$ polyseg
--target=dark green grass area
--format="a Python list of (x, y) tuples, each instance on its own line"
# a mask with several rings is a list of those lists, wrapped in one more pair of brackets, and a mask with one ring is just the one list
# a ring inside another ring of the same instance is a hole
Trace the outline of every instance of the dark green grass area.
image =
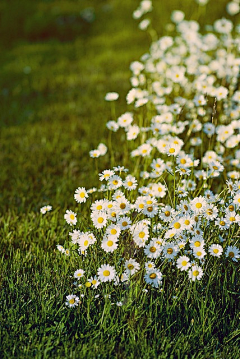
[[(0, 64), (1, 68), (0, 85), (1, 114), (0, 119), (0, 186), (0, 242), (0, 358), (221, 358), (238, 358), (240, 353), (239, 346), (239, 292), (235, 271), (229, 268), (211, 282), (205, 293), (192, 284), (164, 283), (164, 293), (142, 293), (141, 288), (126, 288), (123, 299), (119, 289), (114, 288), (112, 300), (103, 299), (109, 289), (105, 289), (96, 300), (93, 292), (85, 290), (85, 296), (77, 310), (65, 308), (65, 296), (73, 292), (73, 273), (78, 267), (77, 259), (62, 256), (56, 249), (56, 243), (64, 244), (68, 239), (69, 228), (62, 217), (68, 207), (84, 216), (72, 197), (77, 186), (91, 187), (98, 184), (95, 163), (87, 154), (101, 142), (106, 143), (108, 134), (104, 124), (111, 119), (111, 106), (103, 100), (108, 91), (119, 91), (120, 98), (116, 105), (117, 116), (127, 111), (125, 97), (130, 87), (129, 79), (130, 75), (129, 65), (148, 50), (150, 39), (146, 33), (140, 31), (131, 14), (140, 2), (133, 0), (29, 1), (2, 0), (0, 6)], [(156, 1), (152, 2), (156, 10), (152, 17), (159, 34), (164, 34), (172, 9), (184, 10), (188, 19), (196, 12), (193, 1)], [(200, 19), (201, 23), (211, 23), (216, 19), (223, 16), (226, 0), (211, 3)], [(114, 136), (114, 151), (117, 158), (121, 158), (122, 146), (120, 139)], [(38, 209), (46, 204), (51, 204), (54, 211), (41, 216)], [(109, 167), (109, 157), (98, 162), (99, 171)], [(110, 304), (124, 299), (123, 307)]]

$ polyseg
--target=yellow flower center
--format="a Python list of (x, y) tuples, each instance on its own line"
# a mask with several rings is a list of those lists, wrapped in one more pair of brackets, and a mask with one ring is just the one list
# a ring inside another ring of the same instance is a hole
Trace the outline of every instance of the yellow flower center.
[(72, 213), (70, 216), (71, 221), (72, 220), (76, 219), (75, 218), (75, 217)]
[(110, 232), (113, 236), (114, 235), (117, 233), (117, 230), (113, 228), (113, 230), (112, 228)]
[(173, 249), (172, 248), (168, 248), (167, 251), (168, 254), (172, 254), (173, 253)]
[(133, 184), (133, 182), (132, 181), (128, 181), (128, 183), (127, 183), (130, 188)]
[(101, 217), (98, 218), (98, 223), (103, 223), (104, 219)]
[(74, 304), (75, 303), (75, 299), (73, 298), (69, 300), (70, 305), (71, 304)]
[(112, 242), (111, 240), (107, 242), (107, 246), (111, 247), (113, 244), (113, 240)]
[(78, 275), (76, 276), (81, 277), (82, 275), (82, 273), (80, 272), (76, 274)]
[(229, 252), (228, 256), (231, 258), (234, 258), (234, 252)]
[(228, 219), (232, 222), (236, 220), (236, 218), (235, 217), (231, 217)]
[(94, 278), (94, 280), (92, 280), (92, 284), (95, 285), (97, 284), (97, 282)]
[(213, 251), (216, 255), (219, 251), (219, 249), (215, 248), (214, 250), (213, 248)]
[(185, 159), (181, 159), (180, 162), (181, 164), (185, 164), (186, 162), (186, 160)]
[(188, 210), (188, 206), (186, 205), (184, 205), (184, 209), (187, 211)]
[(89, 242), (90, 241), (86, 240), (84, 242), (84, 246), (87, 246)]
[(187, 265), (187, 261), (185, 260), (183, 261), (182, 262), (182, 266), (186, 266)]
[(175, 149), (174, 148), (170, 148), (169, 151), (169, 153), (174, 153), (175, 151)]
[(85, 197), (85, 193), (83, 192), (81, 192), (80, 195), (81, 198), (84, 198)]
[[(231, 205), (230, 204), (229, 209), (231, 212), (234, 211), (234, 207), (235, 206)], [(240, 202), (240, 197), (238, 200), (239, 204)]]
[(201, 256), (202, 252), (201, 251), (197, 251), (199, 252), (196, 252), (197, 256)]
[(150, 212), (154, 211), (153, 210), (153, 208), (154, 207), (151, 206), (147, 207), (147, 211)]
[(220, 225), (223, 226), (225, 225), (225, 222), (224, 221), (220, 221)]
[(155, 279), (157, 275), (154, 273), (152, 273), (148, 276), (152, 279)]
[(145, 234), (143, 231), (139, 233), (139, 237), (142, 238), (144, 238)]
[(177, 221), (174, 225), (175, 230), (176, 229), (179, 229), (181, 226), (182, 225), (178, 222)]
[(144, 204), (139, 204), (139, 208), (142, 209), (144, 208)]
[(118, 183), (118, 181), (117, 180), (113, 180), (112, 184), (113, 183), (115, 185), (119, 184)]
[(104, 270), (103, 272), (103, 276), (108, 277), (110, 275), (110, 271), (108, 270)]
[(213, 210), (211, 209), (209, 209), (205, 212), (209, 215), (212, 215), (213, 214)]
[(96, 208), (97, 210), (101, 210), (102, 209), (102, 205), (98, 205)]
[(151, 247), (149, 248), (151, 249), (149, 249), (151, 253), (152, 253), (156, 252), (156, 248), (153, 246)]
[(124, 227), (128, 225), (129, 224), (125, 221), (123, 222), (122, 223), (123, 228)]
[(193, 276), (197, 277), (199, 275), (199, 271), (198, 270), (194, 270), (196, 271), (193, 271)]
[(126, 208), (126, 204), (125, 203), (121, 203), (120, 206), (121, 209), (125, 209)]
[(200, 247), (201, 244), (200, 241), (196, 241), (194, 245), (196, 246), (194, 247)]
[(134, 269), (134, 265), (132, 264), (128, 264), (128, 266), (127, 266), (129, 270), (133, 270)]
[(198, 209), (202, 207), (202, 204), (198, 202), (197, 204), (196, 202), (196, 208), (198, 208)]
[(165, 211), (165, 216), (168, 217), (170, 216), (170, 211)]
[(90, 282), (86, 282), (85, 285), (85, 286), (89, 288), (90, 286), (91, 288), (91, 283)]
[(189, 220), (185, 220), (184, 223), (185, 225), (189, 225), (190, 223), (190, 221)]
[(111, 215), (112, 217), (116, 217), (116, 212), (112, 212)]

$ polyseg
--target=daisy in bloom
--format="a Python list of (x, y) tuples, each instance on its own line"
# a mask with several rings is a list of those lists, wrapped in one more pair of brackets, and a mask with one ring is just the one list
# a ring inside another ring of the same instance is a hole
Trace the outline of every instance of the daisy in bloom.
[(119, 94), (115, 92), (110, 92), (105, 95), (105, 100), (108, 101), (114, 101), (118, 99), (119, 98)]
[(71, 308), (72, 307), (78, 306), (79, 304), (79, 297), (75, 295), (68, 295), (67, 297), (66, 295), (66, 300), (65, 304)]
[(207, 206), (207, 203), (204, 197), (200, 196), (195, 198), (190, 202), (190, 206), (192, 210), (195, 214), (200, 214), (204, 211), (206, 206)]
[(100, 152), (100, 155), (103, 156), (107, 153), (107, 149), (108, 150), (106, 145), (102, 143), (101, 142), (98, 146), (97, 150), (101, 151)]
[(109, 265), (105, 264), (99, 268), (97, 273), (100, 281), (102, 282), (106, 282), (111, 281), (113, 280), (116, 274), (115, 268)]
[(135, 208), (138, 212), (142, 212), (145, 206), (146, 201), (146, 197), (144, 196), (139, 196), (136, 200), (135, 204)]
[(87, 192), (85, 188), (83, 187), (78, 187), (78, 189), (76, 189), (74, 196), (75, 200), (79, 203), (85, 203), (87, 198), (89, 197)]
[(117, 249), (118, 245), (118, 240), (115, 238), (105, 237), (102, 242), (101, 246), (105, 251), (106, 252), (112, 252)]
[(193, 237), (190, 241), (190, 246), (193, 250), (203, 248), (205, 244), (204, 240), (202, 238), (198, 237)]
[(168, 205), (163, 208), (162, 209), (160, 213), (160, 220), (161, 218), (164, 222), (168, 222), (172, 221), (173, 216), (175, 215), (175, 210), (170, 206)]
[(106, 231), (106, 235), (110, 238), (112, 239), (116, 239), (117, 240), (120, 234), (121, 229), (120, 228), (118, 225), (112, 224), (111, 225), (107, 227)]
[(150, 187), (152, 187), (151, 190), (152, 195), (156, 197), (157, 198), (161, 198), (165, 197), (167, 189), (166, 186), (160, 183), (155, 183)]
[(186, 256), (182, 256), (178, 258), (177, 261), (177, 268), (178, 268), (182, 271), (189, 270), (187, 269), (191, 266), (190, 259)]
[(208, 250), (211, 255), (213, 256), (220, 257), (222, 255), (223, 249), (221, 245), (217, 244), (212, 244), (209, 248)]
[(100, 282), (96, 276), (92, 277), (91, 276), (88, 280), (88, 282), (90, 282), (92, 287), (95, 289), (99, 286)]
[(160, 253), (161, 253), (161, 249), (160, 245), (159, 245), (155, 242), (157, 241), (151, 240), (149, 244), (145, 246), (144, 251), (145, 255), (149, 258), (155, 258), (159, 257)]
[(153, 269), (155, 269), (155, 263), (151, 261), (149, 261), (145, 263), (145, 268), (147, 272)]
[(126, 189), (131, 190), (132, 190), (136, 189), (137, 185), (137, 181), (136, 178), (130, 175), (128, 175), (123, 183), (123, 185)]
[(233, 261), (237, 262), (237, 261), (240, 257), (240, 250), (235, 246), (228, 246), (226, 249), (226, 257), (228, 257), (232, 259)]
[(123, 215), (128, 213), (131, 208), (129, 201), (123, 196), (115, 200), (114, 205), (114, 210), (116, 211), (117, 215)]
[(115, 174), (113, 170), (104, 170), (103, 172), (99, 174), (99, 177), (100, 181), (107, 180), (112, 176)]
[(239, 208), (240, 206), (240, 191), (237, 193), (236, 194), (233, 199), (233, 203), (237, 205)]
[(121, 177), (117, 175), (115, 175), (111, 176), (108, 180), (108, 183), (109, 189), (114, 189), (114, 190), (122, 186), (122, 181)]
[(133, 121), (133, 117), (132, 113), (128, 112), (122, 115), (118, 118), (118, 125), (121, 127), (125, 128), (129, 126), (132, 122)]
[(65, 213), (64, 218), (68, 224), (72, 225), (76, 225), (77, 222), (76, 213), (75, 213), (70, 210), (66, 210), (66, 215)]
[(169, 145), (168, 143), (164, 149), (164, 154), (165, 152), (168, 156), (172, 156), (176, 157), (179, 153), (181, 149), (181, 146), (179, 144), (171, 143)]
[(93, 213), (92, 211), (91, 218), (93, 222), (93, 225), (98, 229), (100, 229), (106, 226), (107, 222), (107, 216), (105, 212), (101, 211), (98, 212), (94, 211)]
[[(118, 126), (117, 122), (113, 121), (108, 121), (106, 125), (106, 127), (110, 130), (114, 132), (117, 132), (119, 128), (119, 124)], [(99, 153), (101, 152), (99, 151), (98, 151)]]
[(219, 227), (220, 230), (225, 230), (229, 228), (230, 226), (229, 222), (225, 219), (227, 218), (219, 218), (215, 221), (215, 225)]
[(200, 248), (194, 247), (193, 249), (193, 253), (194, 257), (199, 259), (203, 259), (206, 254), (205, 249), (204, 251), (203, 247), (198, 247)]
[(93, 158), (97, 158), (101, 155), (100, 151), (96, 149), (97, 150), (91, 150), (89, 153), (90, 157)]
[(235, 213), (237, 212), (233, 211), (228, 213), (226, 211), (226, 220), (229, 225), (231, 225), (235, 223), (236, 223), (240, 224), (240, 215), (239, 215)]
[(144, 274), (144, 278), (147, 284), (151, 284), (153, 287), (158, 288), (161, 283), (162, 277), (162, 273), (156, 269), (152, 269), (152, 270), (147, 271), (145, 275)]
[(218, 215), (218, 211), (217, 207), (212, 204), (207, 204), (203, 213), (203, 215), (206, 219), (211, 220), (215, 220)]
[(148, 226), (144, 225), (140, 223), (138, 224), (133, 226), (133, 228), (131, 228), (132, 233), (134, 242), (140, 247), (144, 247), (145, 246), (145, 242), (148, 240), (149, 234)]
[(75, 271), (74, 274), (74, 278), (80, 279), (80, 278), (84, 276), (85, 271), (83, 269), (79, 269)]
[(52, 206), (48, 205), (44, 206), (40, 209), (40, 211), (43, 215), (44, 214), (47, 212), (52, 210)]
[(121, 230), (125, 230), (130, 228), (132, 223), (131, 219), (125, 216), (123, 217), (119, 217), (117, 221), (117, 223), (120, 227)]
[(125, 271), (128, 276), (131, 275), (135, 274), (140, 268), (140, 264), (136, 261), (133, 259), (131, 258), (125, 262)]
[(65, 253), (65, 250), (63, 246), (62, 245), (58, 245), (56, 246), (58, 250), (62, 253)]
[(92, 240), (87, 233), (83, 233), (85, 234), (80, 235), (78, 241), (77, 241), (82, 251), (85, 251), (92, 243), (93, 245), (93, 241)]
[(104, 208), (104, 202), (105, 204), (104, 200), (97, 200), (91, 205), (91, 209), (94, 213), (94, 211), (102, 211)]
[(165, 257), (165, 258), (169, 259), (173, 259), (177, 254), (179, 250), (178, 246), (177, 246), (173, 243), (168, 243), (164, 246), (163, 251), (163, 253)]
[(201, 279), (203, 275), (203, 271), (202, 268), (196, 265), (194, 266), (192, 266), (188, 273), (190, 279), (192, 279), (192, 281), (199, 280)]

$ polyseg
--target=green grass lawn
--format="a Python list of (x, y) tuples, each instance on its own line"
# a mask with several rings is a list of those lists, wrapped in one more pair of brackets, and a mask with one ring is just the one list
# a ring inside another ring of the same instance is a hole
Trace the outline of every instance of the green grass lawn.
[[(65, 298), (73, 289), (71, 276), (78, 265), (77, 258), (62, 257), (55, 245), (67, 243), (69, 228), (63, 218), (66, 209), (77, 207), (73, 197), (74, 190), (80, 186), (92, 187), (98, 183), (94, 160), (89, 158), (89, 152), (101, 142), (105, 143), (108, 135), (105, 124), (111, 117), (110, 105), (103, 100), (108, 91), (116, 91), (121, 95), (116, 108), (118, 116), (127, 110), (125, 97), (130, 87), (129, 79), (130, 75), (129, 65), (147, 51), (151, 40), (145, 32), (140, 31), (132, 14), (140, 2), (133, 0), (32, 1), (26, 0), (20, 2), (3, 0), (0, 6), (1, 23), (0, 58), (1, 73), (0, 162), (1, 166), (0, 221), (0, 296), (1, 300), (0, 321), (0, 358), (7, 358), (223, 358), (238, 358), (240, 353), (239, 306), (239, 292), (236, 292), (234, 272), (229, 266), (223, 284), (219, 276), (216, 287), (208, 285), (204, 291), (190, 283), (177, 287), (165, 283), (165, 291), (157, 294), (151, 290), (145, 295), (139, 288), (132, 286), (126, 288), (124, 307), (111, 306), (111, 302), (121, 299), (118, 290), (113, 288), (113, 299), (104, 298), (112, 289), (106, 290), (97, 300), (91, 291), (85, 290), (85, 297), (76, 311), (65, 307)], [(193, 0), (164, 2), (155, 0), (153, 19), (159, 35), (163, 34), (172, 10), (179, 9), (186, 11), (186, 17), (191, 17), (194, 11)], [(226, 1), (222, 0), (213, 4), (200, 18), (200, 23), (210, 24), (223, 15)], [(114, 141), (115, 158), (121, 159), (122, 141), (116, 137)], [(42, 217), (39, 211), (44, 204), (51, 204), (54, 210)], [(107, 159), (101, 159), (98, 165), (100, 170), (110, 167)], [(89, 13), (92, 17), (89, 23), (84, 16)], [(178, 299), (172, 299), (180, 291)]]

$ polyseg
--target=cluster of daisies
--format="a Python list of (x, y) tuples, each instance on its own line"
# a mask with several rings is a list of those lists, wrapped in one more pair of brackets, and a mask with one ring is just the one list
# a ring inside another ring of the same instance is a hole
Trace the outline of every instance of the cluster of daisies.
[[(201, 196), (192, 191), (183, 198), (176, 188), (175, 195), (175, 204), (166, 200), (166, 193), (170, 193), (170, 189), (158, 182), (150, 183), (140, 186), (135, 178), (123, 167), (117, 167), (111, 170), (105, 170), (99, 174), (100, 181), (105, 183), (97, 190), (104, 198), (93, 201), (94, 190), (87, 190), (82, 187), (76, 190), (74, 197), (78, 204), (89, 205), (89, 215), (90, 223), (87, 231), (78, 230), (76, 225), (82, 226), (81, 216), (71, 210), (66, 210), (65, 219), (69, 225), (76, 228), (70, 232), (72, 252), (66, 254), (78, 255), (80, 267), (73, 274), (78, 288), (86, 287), (94, 289), (110, 282), (117, 286), (124, 285), (133, 280), (157, 288), (161, 288), (163, 277), (167, 275), (168, 267), (175, 267), (179, 272), (185, 272), (187, 277), (192, 281), (200, 280), (206, 272), (207, 277), (211, 274), (211, 265), (217, 264), (209, 258), (219, 261), (237, 263), (240, 257), (239, 242), (240, 210), (240, 180), (228, 180), (222, 195), (214, 195), (211, 190), (203, 188)], [(57, 246), (62, 253), (66, 250), (61, 246)], [(99, 263), (98, 269), (95, 263)], [(95, 264), (90, 267), (89, 263)]]
[[(134, 61), (130, 66), (132, 88), (125, 98), (130, 110), (115, 118), (115, 110), (107, 124), (108, 131), (124, 133), (130, 152), (130, 156), (135, 164), (134, 176), (129, 174), (127, 169), (119, 166), (99, 173), (100, 187), (87, 190), (83, 187), (77, 188), (74, 195), (75, 200), (89, 209), (89, 224), (86, 231), (80, 215), (70, 210), (66, 211), (64, 218), (70, 226), (75, 227), (69, 234), (71, 238), (70, 250), (58, 245), (60, 251), (68, 255), (78, 255), (79, 267), (73, 274), (77, 291), (81, 288), (97, 288), (110, 283), (115, 286), (126, 286), (132, 281), (147, 286), (161, 290), (171, 272), (193, 281), (199, 281), (211, 275), (214, 266), (216, 271), (220, 263), (235, 265), (240, 259), (239, 237), (240, 215), (240, 95), (239, 89), (240, 49), (240, 26), (234, 26), (234, 22), (225, 18), (218, 19), (201, 34), (199, 24), (195, 21), (186, 21), (184, 12), (177, 10), (172, 13), (167, 35), (152, 43), (149, 52), (143, 55), (140, 61)], [(136, 20), (153, 10), (151, 0), (143, 0), (133, 15)], [(227, 3), (227, 13), (233, 16), (239, 12), (239, 0)], [(90, 152), (91, 157), (96, 158), (107, 154), (107, 147), (101, 143), (97, 149)], [(79, 305), (79, 295), (72, 294), (67, 297), (66, 304), (71, 307)], [(116, 101), (119, 97), (116, 92), (110, 92), (105, 97), (105, 101)], [(149, 29), (150, 19), (143, 19), (139, 26), (143, 30)], [(195, 0), (200, 5), (205, 6), (209, 1)]]

